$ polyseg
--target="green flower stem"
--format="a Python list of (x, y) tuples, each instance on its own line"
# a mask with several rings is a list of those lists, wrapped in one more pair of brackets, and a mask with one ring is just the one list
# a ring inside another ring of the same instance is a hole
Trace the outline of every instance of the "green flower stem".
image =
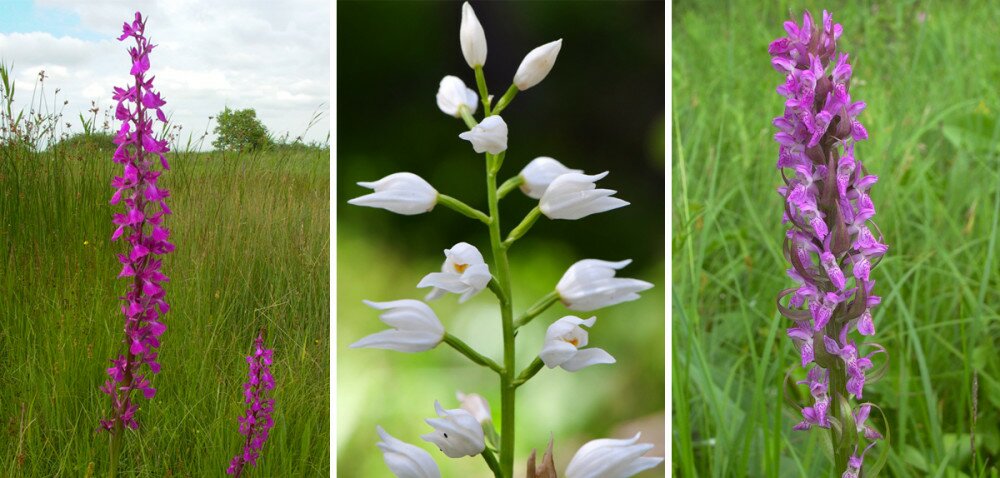
[[(490, 219), (489, 232), (492, 252), (493, 268), (498, 286), (502, 293), (498, 295), (500, 303), (504, 349), (504, 371), (501, 375), (501, 430), (500, 465), (506, 477), (513, 477), (513, 463), (515, 436), (515, 394), (516, 388), (514, 384), (515, 354), (515, 343), (509, 265), (505, 249), (501, 241), (498, 196), (496, 177), (503, 159), (503, 153), (499, 155), (487, 154), (487, 189)], [(481, 90), (485, 90), (485, 83), (481, 81)]]
[(849, 458), (853, 452), (852, 436), (856, 439), (855, 429), (847, 430), (845, 429), (849, 422), (853, 424), (853, 418), (845, 415), (850, 415), (850, 406), (845, 395), (846, 391), (846, 375), (843, 367), (838, 366), (829, 369), (829, 390), (831, 401), (829, 409), (833, 419), (840, 423), (840, 427), (830, 426), (831, 440), (835, 463), (834, 476), (838, 476), (847, 469)]
[(501, 470), (500, 466), (495, 457), (492, 451), (487, 447), (481, 454), (496, 478), (501, 478), (504, 476)]
[(492, 114), (497, 115), (505, 108), (510, 104), (519, 91), (519, 90), (516, 86), (512, 84), (505, 93), (500, 99), (497, 103), (494, 109)]
[(110, 460), (108, 477), (112, 478), (116, 478), (118, 474), (118, 469), (120, 457), (120, 453), (122, 444), (122, 429), (120, 420), (116, 420), (116, 423), (114, 431), (112, 431), (110, 439)]
[(461, 117), (464, 121), (467, 126), (470, 130), (474, 128), (478, 123), (474, 118), (468, 108), (465, 104), (459, 106), (459, 112)]
[(505, 294), (496, 278), (494, 276), (488, 284), (488, 287), (494, 294), (501, 303), (506, 302), (507, 299)]
[(489, 96), (484, 75), (482, 66), (480, 65), (474, 68), (476, 80), (478, 87), (481, 100), (484, 107), (484, 118), (491, 115)]
[(518, 239), (527, 233), (541, 215), (542, 213), (539, 206), (535, 206), (525, 217), (517, 227), (510, 232), (507, 238), (503, 243), (503, 248), (508, 248)]
[(514, 386), (519, 386), (524, 384), (540, 371), (544, 365), (544, 362), (538, 357), (536, 357), (529, 366), (522, 371), (514, 382)]
[(499, 366), (496, 362), (484, 356), (477, 352), (470, 346), (451, 334), (446, 333), (442, 341), (447, 344), (470, 359), (474, 363), (485, 366), (502, 375), (505, 373), (503, 368)]
[(528, 309), (514, 324), (515, 329), (522, 327), (546, 310), (546, 309), (560, 300), (559, 294), (555, 291), (552, 291), (543, 297)]
[(442, 205), (470, 218), (478, 220), (488, 225), (490, 222), (490, 218), (484, 213), (474, 208), (455, 198), (439, 193), (437, 199), (437, 203)]
[(524, 180), (520, 175), (518, 175), (507, 180), (501, 184), (498, 190), (498, 199), (502, 199), (509, 193), (523, 184)]

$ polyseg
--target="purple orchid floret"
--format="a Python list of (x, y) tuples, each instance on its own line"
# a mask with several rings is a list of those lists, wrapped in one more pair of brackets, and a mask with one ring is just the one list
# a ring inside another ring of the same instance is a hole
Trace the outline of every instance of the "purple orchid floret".
[[(125, 318), (123, 344), (128, 352), (110, 360), (111, 366), (107, 369), (108, 379), (99, 389), (111, 397), (112, 409), (110, 416), (101, 420), (101, 428), (108, 431), (139, 428), (135, 416), (138, 406), (134, 401), (134, 392), (139, 391), (144, 399), (152, 399), (156, 393), (149, 376), (160, 372), (156, 349), (166, 328), (161, 319), (169, 310), (163, 285), (170, 280), (161, 270), (162, 256), (175, 250), (169, 239), (169, 230), (163, 226), (164, 216), (172, 213), (165, 203), (170, 191), (157, 185), (162, 170), (170, 169), (164, 154), (169, 151), (166, 140), (157, 140), (153, 130), (153, 120), (147, 116), (152, 108), (160, 121), (167, 122), (161, 108), (165, 103), (153, 89), (153, 77), (145, 77), (150, 67), (149, 54), (154, 47), (144, 35), (145, 21), (137, 11), (133, 23), (125, 23), (119, 41), (132, 38), (136, 45), (129, 48), (134, 83), (125, 88), (115, 87), (113, 97), (117, 102), (115, 118), (123, 122), (113, 142), (118, 145), (112, 159), (123, 168), (123, 174), (112, 179), (111, 184), (115, 191), (110, 200), (111, 205), (125, 204), (125, 212), (113, 214), (113, 222), (117, 227), (111, 237), (112, 241), (125, 240), (128, 252), (117, 255), (122, 268), (118, 277), (128, 279), (130, 283), (122, 301), (121, 311)], [(154, 104), (146, 101), (146, 97), (158, 99)]]
[[(851, 80), (854, 73), (848, 54), (836, 50), (843, 30), (825, 10), (819, 23), (806, 11), (800, 25), (790, 20), (783, 25), (787, 35), (772, 42), (768, 48), (773, 68), (785, 77), (775, 91), (784, 98), (784, 112), (773, 120), (778, 151), (777, 165), (785, 182), (778, 190), (785, 202), (782, 223), (789, 226), (785, 241), (785, 254), (791, 265), (787, 274), (797, 285), (778, 296), (788, 295), (788, 307), (779, 307), (782, 314), (796, 323), (786, 331), (799, 351), (802, 366), (808, 370), (809, 379), (800, 383), (809, 385), (814, 404), (802, 409), (803, 420), (794, 429), (803, 430), (816, 426), (829, 428), (829, 420), (845, 418), (826, 414), (840, 409), (837, 401), (862, 397), (867, 371), (872, 368), (871, 355), (885, 350), (876, 344), (858, 344), (847, 336), (855, 331), (862, 336), (874, 336), (875, 328), (871, 309), (882, 301), (873, 291), (872, 269), (889, 249), (872, 221), (877, 211), (869, 191), (879, 178), (868, 174), (856, 153), (855, 143), (868, 139), (868, 132), (859, 119), (867, 104), (851, 99)], [(855, 473), (859, 473), (862, 456), (841, 457), (839, 463)], [(871, 441), (882, 437), (874, 428), (859, 424), (858, 433)], [(870, 404), (854, 409), (855, 421), (861, 423), (868, 418)], [(864, 356), (858, 349), (863, 346), (876, 346), (877, 350)]]
[(264, 348), (263, 330), (255, 340), (253, 353), (245, 358), (249, 365), (248, 381), (243, 385), (244, 393), (244, 401), (248, 406), (243, 416), (239, 417), (239, 433), (246, 437), (242, 451), (232, 459), (226, 473), (232, 475), (240, 476), (247, 465), (255, 466), (265, 442), (274, 423), (272, 417), (275, 401), (270, 396), (270, 391), (274, 389), (275, 382), (270, 370), (273, 359), (273, 350)]

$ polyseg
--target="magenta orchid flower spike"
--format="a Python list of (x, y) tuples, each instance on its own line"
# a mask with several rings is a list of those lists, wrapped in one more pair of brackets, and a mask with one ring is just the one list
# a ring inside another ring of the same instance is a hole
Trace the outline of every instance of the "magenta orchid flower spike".
[[(888, 249), (872, 219), (876, 211), (868, 192), (878, 177), (868, 174), (855, 151), (855, 143), (868, 139), (868, 133), (857, 118), (866, 106), (864, 102), (851, 100), (850, 89), (852, 70), (847, 53), (837, 53), (837, 42), (843, 30), (825, 10), (820, 24), (806, 11), (801, 26), (790, 20), (783, 25), (788, 35), (772, 42), (768, 49), (774, 68), (786, 78), (776, 91), (786, 99), (784, 113), (773, 120), (779, 149), (777, 165), (786, 184), (778, 189), (785, 201), (783, 223), (789, 225), (784, 244), (785, 255), (791, 265), (788, 274), (798, 285), (778, 295), (778, 306), (783, 316), (795, 322), (787, 332), (800, 353), (801, 366), (807, 369), (807, 380), (798, 383), (808, 386), (812, 403), (802, 408), (802, 421), (793, 428), (802, 431), (815, 427), (830, 429), (838, 474), (859, 476), (864, 454), (855, 455), (862, 438), (869, 442), (866, 450), (883, 437), (873, 426), (864, 424), (873, 406), (869, 403), (851, 405), (851, 399), (861, 401), (864, 386), (878, 374), (866, 378), (866, 372), (873, 367), (872, 355), (886, 351), (878, 344), (856, 342), (850, 335), (873, 336), (875, 332), (871, 309), (879, 304), (871, 272)], [(787, 307), (780, 301), (787, 296)]]
[(243, 385), (244, 391), (244, 400), (248, 407), (239, 419), (239, 433), (246, 437), (242, 451), (232, 459), (226, 473), (232, 475), (240, 476), (247, 465), (255, 466), (265, 442), (274, 423), (272, 417), (275, 401), (270, 396), (270, 391), (274, 389), (275, 382), (270, 370), (273, 359), (273, 350), (264, 348), (263, 329), (254, 342), (253, 352), (245, 358), (249, 365), (248, 381)]
[(162, 256), (173, 251), (175, 247), (168, 241), (169, 231), (163, 224), (164, 216), (172, 213), (165, 202), (170, 192), (156, 184), (161, 173), (169, 168), (165, 154), (169, 149), (165, 140), (158, 140), (153, 132), (152, 110), (160, 122), (167, 122), (162, 108), (166, 103), (153, 88), (153, 76), (146, 76), (150, 68), (150, 52), (156, 47), (144, 37), (145, 21), (137, 11), (134, 22), (124, 24), (119, 41), (133, 39), (136, 45), (129, 48), (132, 63), (131, 72), (134, 82), (123, 88), (115, 87), (113, 98), (118, 101), (115, 115), (122, 123), (114, 142), (118, 145), (112, 160), (123, 167), (123, 174), (112, 179), (115, 191), (110, 201), (112, 205), (124, 204), (125, 212), (114, 214), (113, 222), (117, 227), (111, 237), (112, 241), (125, 240), (127, 252), (117, 255), (122, 267), (119, 277), (130, 280), (121, 308), (124, 317), (124, 352), (112, 360), (107, 372), (109, 378), (99, 389), (111, 397), (111, 415), (101, 420), (101, 428), (118, 436), (123, 428), (138, 429), (136, 392), (149, 401), (157, 393), (151, 382), (151, 376), (160, 372), (156, 351), (160, 344), (160, 336), (167, 330), (161, 318), (169, 311), (163, 286), (169, 279), (161, 270)]

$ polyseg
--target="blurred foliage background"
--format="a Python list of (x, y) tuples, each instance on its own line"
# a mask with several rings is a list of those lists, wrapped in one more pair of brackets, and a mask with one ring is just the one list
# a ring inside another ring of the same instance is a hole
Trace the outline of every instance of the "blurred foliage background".
[[(838, 50), (848, 52), (854, 66), (851, 96), (868, 104), (860, 119), (871, 135), (855, 149), (870, 173), (881, 177), (870, 193), (879, 212), (875, 219), (891, 248), (872, 274), (883, 303), (873, 311), (877, 335), (862, 342), (880, 342), (888, 351), (889, 373), (865, 388), (864, 399), (883, 407), (891, 439), (869, 452), (874, 458), (887, 451), (889, 460), (879, 476), (997, 477), (1000, 454), (1000, 294), (1000, 226), (1000, 87), (1000, 9), (994, 1), (940, 2), (899, 1), (823, 2), (675, 1), (673, 8), (673, 203), (672, 382), (674, 469), (679, 476), (840, 476), (841, 470), (829, 470), (827, 432), (792, 432), (802, 415), (783, 399), (803, 404), (807, 390), (793, 386), (786, 398), (781, 387), (787, 371), (799, 380), (798, 355), (784, 331), (791, 323), (779, 317), (774, 303), (778, 292), (792, 285), (782, 253), (782, 201), (775, 189), (782, 181), (775, 167), (778, 149), (771, 120), (782, 112), (783, 100), (774, 90), (784, 79), (771, 67), (767, 44), (784, 33), (782, 23), (790, 18), (798, 22), (807, 7), (818, 20), (826, 7), (844, 27)], [(874, 412), (876, 426), (887, 433), (881, 417)], [(875, 355), (876, 367), (887, 357)]]
[[(552, 73), (539, 85), (520, 94), (503, 115), (510, 127), (509, 147), (500, 180), (514, 175), (533, 158), (545, 155), (590, 173), (612, 171), (600, 185), (620, 191), (618, 196), (633, 203), (626, 208), (576, 221), (541, 221), (511, 251), (515, 314), (552, 289), (567, 267), (580, 258), (635, 259), (621, 274), (656, 284), (640, 300), (594, 312), (598, 319), (591, 336), (592, 345), (606, 349), (619, 360), (614, 366), (596, 366), (577, 373), (546, 369), (518, 391), (517, 474), (521, 474), (531, 448), (544, 449), (550, 432), (554, 433), (556, 464), (561, 471), (581, 443), (598, 437), (622, 437), (643, 429), (643, 439), (659, 445), (648, 455), (663, 456), (664, 362), (664, 5), (659, 2), (575, 2), (520, 3), (474, 2), (490, 46), (485, 71), (491, 94), (502, 95), (524, 55), (536, 46), (562, 37), (564, 44)], [(424, 274), (440, 269), (443, 250), (462, 240), (474, 244), (488, 255), (488, 235), (484, 226), (442, 208), (413, 218), (345, 204), (347, 200), (369, 191), (354, 184), (401, 171), (417, 173), (441, 191), (486, 210), (483, 158), (457, 137), (465, 125), (437, 110), (434, 97), (441, 77), (454, 74), (474, 88), (475, 78), (462, 57), (458, 39), (460, 2), (340, 2), (337, 6), (338, 64), (337, 227), (338, 473), (350, 477), (390, 476), (376, 447), (376, 423), (396, 437), (430, 450), (446, 476), (485, 476), (489, 473), (480, 457), (451, 460), (418, 437), (431, 429), (422, 420), (432, 416), (434, 399), (448, 408), (456, 407), (455, 390), (480, 393), (490, 401), (499, 420), (499, 385), (495, 375), (445, 347), (421, 354), (346, 348), (349, 344), (384, 327), (376, 311), (363, 305), (361, 299), (386, 300), (423, 297), (427, 291), (414, 288)], [(460, 307), (451, 295), (430, 304), (450, 331), (490, 357), (501, 357), (499, 309), (488, 290)], [(521, 331), (518, 341), (518, 365), (523, 368), (538, 353), (547, 325), (570, 312), (558, 304)], [(515, 191), (502, 202), (503, 229), (508, 231), (533, 205), (533, 201)], [(640, 476), (663, 476), (663, 466)]]

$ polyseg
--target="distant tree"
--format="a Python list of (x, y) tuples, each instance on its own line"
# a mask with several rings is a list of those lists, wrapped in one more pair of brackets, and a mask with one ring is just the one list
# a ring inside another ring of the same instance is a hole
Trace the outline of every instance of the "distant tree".
[(248, 151), (256, 150), (268, 145), (270, 141), (267, 130), (257, 117), (255, 110), (251, 108), (239, 110), (232, 110), (227, 107), (216, 117), (217, 125), (214, 130), (217, 137), (213, 144), (216, 149), (223, 150)]

